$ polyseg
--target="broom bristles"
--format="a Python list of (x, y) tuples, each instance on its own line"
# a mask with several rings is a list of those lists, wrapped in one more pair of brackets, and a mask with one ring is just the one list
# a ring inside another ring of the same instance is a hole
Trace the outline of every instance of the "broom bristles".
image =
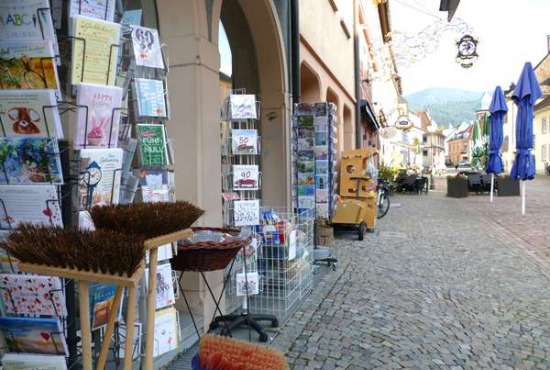
[(240, 341), (231, 338), (209, 335), (205, 335), (200, 344), (198, 358), (200, 366), (205, 369), (214, 370), (289, 370), (288, 365), (282, 353), (273, 349), (251, 343)]
[(123, 276), (125, 274), (130, 277), (140, 265), (145, 253), (145, 249), (143, 237), (130, 234), (125, 234), (108, 230), (102, 230), (92, 231), (69, 228), (38, 226), (31, 224), (22, 223), (13, 231), (9, 235), (3, 247), (21, 262), (100, 273)]
[(179, 231), (190, 227), (197, 219), (203, 215), (204, 211), (190, 203), (183, 201), (175, 202), (135, 203), (120, 205), (96, 206), (91, 209), (90, 213), (96, 229), (104, 229), (122, 232), (130, 232), (137, 235), (142, 235), (145, 239), (149, 239)]

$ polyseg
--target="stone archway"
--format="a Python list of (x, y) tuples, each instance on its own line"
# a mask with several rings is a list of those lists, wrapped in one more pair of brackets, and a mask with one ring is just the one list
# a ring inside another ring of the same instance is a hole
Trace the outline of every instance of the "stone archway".
[(301, 101), (305, 103), (309, 103), (322, 101), (321, 94), (320, 78), (307, 63), (303, 61), (300, 68), (301, 86)]
[(271, 0), (163, 0), (157, 2), (161, 38), (168, 45), (170, 69), (168, 84), (170, 95), (171, 120), (166, 128), (175, 145), (176, 198), (189, 200), (206, 210), (203, 222), (210, 225), (221, 225), (222, 204), (221, 199), (221, 174), (219, 135), (219, 76), (220, 58), (218, 48), (219, 22), (225, 12), (233, 11), (245, 20), (246, 28), (232, 27), (231, 22), (224, 22), (228, 34), (232, 33), (239, 40), (238, 47), (247, 47), (246, 51), (237, 49), (234, 56), (253, 69), (254, 73), (240, 74), (240, 83), (248, 90), (257, 93), (261, 101), (261, 121), (263, 182), (263, 197), (265, 205), (289, 206), (291, 202), (290, 135), (291, 107), (288, 89), (285, 49), (276, 10)]

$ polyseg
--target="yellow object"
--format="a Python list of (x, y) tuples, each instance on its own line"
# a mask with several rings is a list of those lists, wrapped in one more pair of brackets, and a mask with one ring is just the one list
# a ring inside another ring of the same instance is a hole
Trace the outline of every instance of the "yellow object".
[(337, 205), (335, 216), (331, 219), (334, 226), (346, 226), (355, 228), (359, 233), (359, 239), (362, 240), (364, 233), (369, 229), (374, 229), (376, 224), (377, 214), (377, 181), (371, 178), (370, 174), (366, 173), (368, 161), (371, 156), (377, 153), (376, 149), (368, 148), (343, 152), (340, 164), (340, 188), (339, 193), (342, 199)]

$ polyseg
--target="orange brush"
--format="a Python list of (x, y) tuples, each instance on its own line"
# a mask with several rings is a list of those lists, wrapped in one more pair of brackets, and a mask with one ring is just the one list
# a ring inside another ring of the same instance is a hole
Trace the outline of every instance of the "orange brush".
[(236, 340), (230, 338), (210, 335), (205, 335), (202, 339), (199, 348), (199, 352), (193, 362), (194, 370), (288, 370), (289, 368), (283, 354), (273, 349), (267, 348), (263, 346)]

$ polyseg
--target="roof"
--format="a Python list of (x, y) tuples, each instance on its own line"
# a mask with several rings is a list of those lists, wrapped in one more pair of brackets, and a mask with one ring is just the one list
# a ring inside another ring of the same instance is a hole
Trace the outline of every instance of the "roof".
[(430, 125), (431, 127), (431, 120), (429, 116), (427, 111), (417, 111), (419, 112), (414, 112), (421, 120), (421, 127), (422, 129), (427, 131), (427, 129)]

